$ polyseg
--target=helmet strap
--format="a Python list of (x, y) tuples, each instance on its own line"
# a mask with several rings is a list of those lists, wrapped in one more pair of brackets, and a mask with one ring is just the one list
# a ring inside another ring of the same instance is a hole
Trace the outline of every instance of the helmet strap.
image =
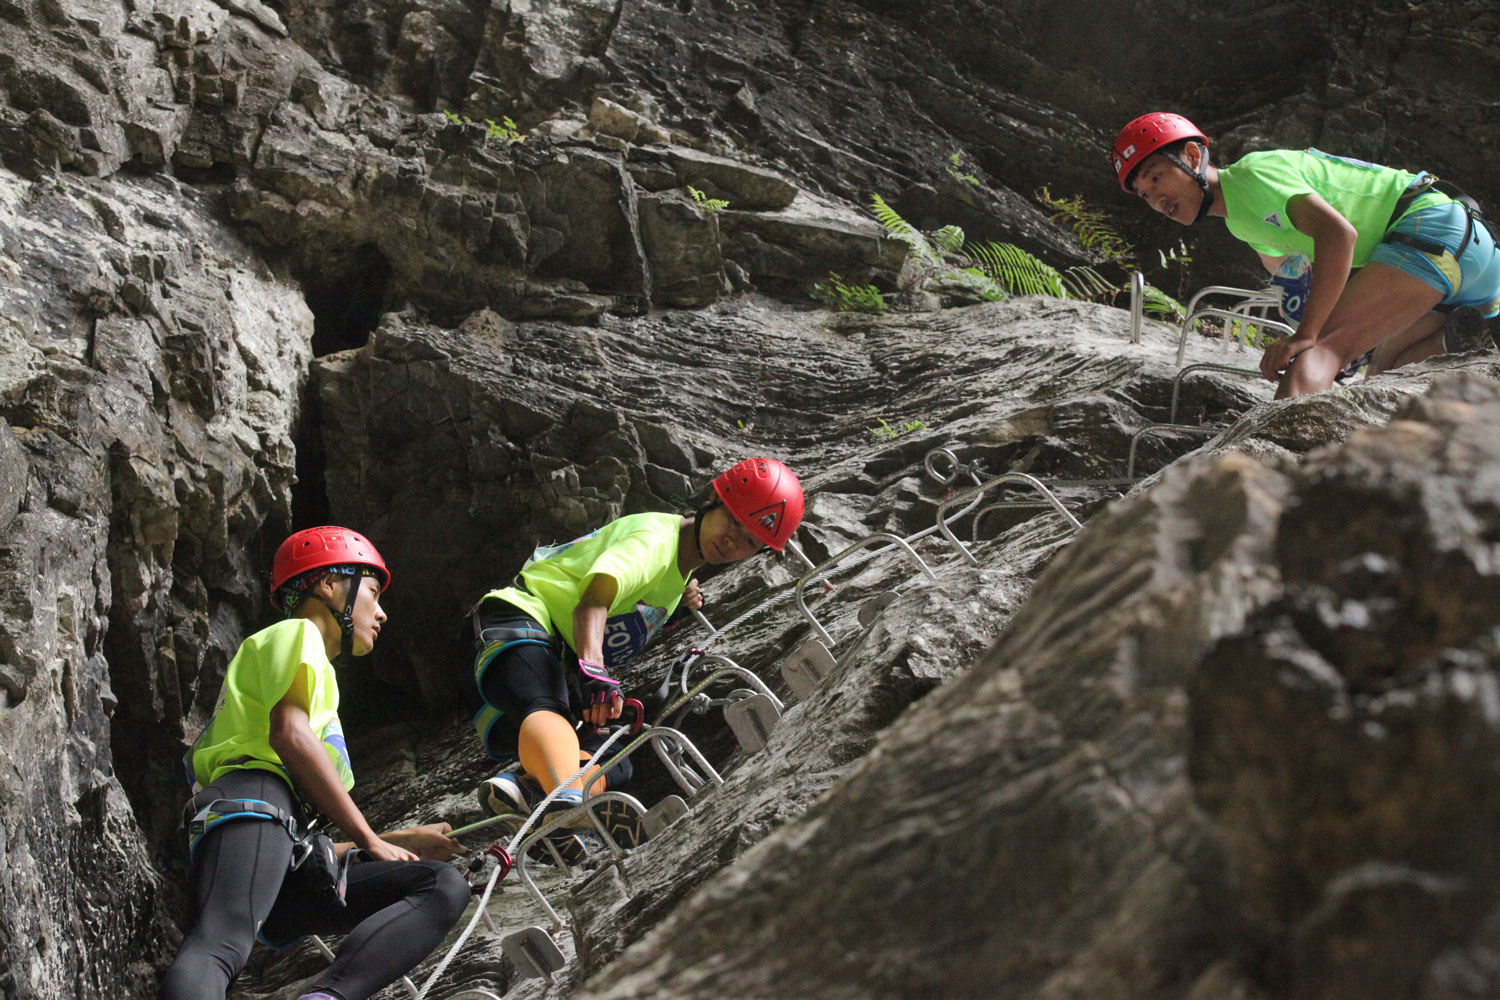
[(1214, 196), (1203, 167), (1207, 164), (1207, 147), (1199, 144), (1203, 151), (1199, 169), (1191, 168), (1184, 159), (1176, 153), (1163, 151), (1163, 155), (1196, 181), (1203, 193), (1199, 209), (1193, 221), (1194, 225), (1206, 218), (1214, 203)]
[(339, 659), (346, 663), (352, 659), (354, 631), (353, 610), (366, 572), (348, 577), (349, 583), (345, 605), (342, 611), (320, 595), (312, 594), (320, 603), (325, 605), (338, 623), (341, 633), (341, 643)]

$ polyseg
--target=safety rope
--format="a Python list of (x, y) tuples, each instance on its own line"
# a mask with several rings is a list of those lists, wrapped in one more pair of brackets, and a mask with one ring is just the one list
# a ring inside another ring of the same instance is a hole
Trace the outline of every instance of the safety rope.
[[(547, 806), (575, 781), (579, 779), (594, 766), (594, 760), (603, 759), (606, 750), (617, 740), (630, 732), (630, 726), (621, 726), (595, 751), (593, 759), (583, 765), (566, 780), (558, 784), (532, 811), (505, 849), (508, 856), (513, 857), (519, 845), (525, 838), (534, 824), (544, 815)], [(413, 1000), (422, 1000), (437, 980), (446, 970), (467, 940), (482, 917), (495, 886), (509, 869), (502, 864), (496, 867), (490, 876), (473, 915), (465, 929), (417, 993)]]

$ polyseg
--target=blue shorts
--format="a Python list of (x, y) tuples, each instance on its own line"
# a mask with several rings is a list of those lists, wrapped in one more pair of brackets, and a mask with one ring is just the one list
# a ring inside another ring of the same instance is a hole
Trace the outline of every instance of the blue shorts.
[(1493, 233), (1476, 217), (1470, 240), (1459, 257), (1454, 257), (1468, 226), (1467, 212), (1462, 204), (1451, 202), (1416, 209), (1407, 213), (1387, 232), (1402, 233), (1443, 246), (1444, 252), (1434, 255), (1401, 243), (1383, 242), (1375, 248), (1370, 260), (1397, 268), (1445, 294), (1439, 308), (1474, 306), (1489, 318), (1500, 313), (1500, 254)]

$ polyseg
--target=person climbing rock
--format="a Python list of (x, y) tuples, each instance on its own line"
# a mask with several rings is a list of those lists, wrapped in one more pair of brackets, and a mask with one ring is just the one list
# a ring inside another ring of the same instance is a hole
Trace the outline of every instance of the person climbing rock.
[[(387, 619), (379, 599), (390, 581), (389, 570), (372, 544), (356, 531), (327, 525), (297, 532), (283, 542), (272, 561), (271, 602), (287, 618), (246, 638), (228, 666), (214, 715), (184, 760), (195, 793), (188, 806), (191, 915), (180, 951), (161, 982), (161, 1000), (220, 999), (243, 967), (256, 937), (278, 948), (306, 934), (347, 934), (333, 962), (303, 1000), (364, 1000), (411, 969), (436, 946), (466, 908), (471, 893), (465, 878), (441, 860), (465, 849), (448, 836), (449, 824), (431, 824), (377, 836), (349, 796), (354, 780), (337, 712), (339, 696), (332, 660), (369, 654)], [(353, 838), (352, 844), (333, 844), (325, 835), (307, 834), (308, 816), (316, 811)]]
[[(485, 594), (464, 621), (459, 638), (458, 675), (461, 696), (489, 756), (500, 761), (520, 760), (522, 773), (502, 773), (480, 785), (480, 801), (497, 815), (530, 813), (544, 796), (590, 761), (605, 737), (595, 729), (622, 715), (623, 697), (615, 673), (650, 641), (682, 601), (695, 610), (703, 601), (692, 571), (703, 564), (728, 564), (747, 558), (766, 546), (781, 551), (802, 521), (804, 495), (796, 475), (775, 458), (753, 458), (739, 463), (712, 481), (718, 502), (690, 518), (659, 512), (628, 515), (567, 544), (538, 548), (510, 586)], [(607, 802), (598, 809), (614, 840), (628, 847), (640, 842), (639, 818)], [(620, 788), (631, 777), (628, 759), (611, 768), (591, 792)], [(555, 801), (562, 809), (578, 804), (592, 770), (568, 785)]]
[(1295, 334), (1267, 347), (1260, 364), (1263, 376), (1278, 383), (1278, 398), (1329, 388), (1340, 371), (1371, 351), (1369, 375), (1432, 356), (1487, 347), (1485, 319), (1500, 313), (1500, 255), (1493, 232), (1471, 200), (1425, 171), (1416, 173), (1324, 153), (1315, 149), (1254, 152), (1221, 169), (1210, 163), (1208, 138), (1185, 117), (1152, 112), (1126, 124), (1114, 143), (1113, 166), (1122, 188), (1184, 226), (1211, 216), (1224, 218), (1231, 234), (1256, 250), (1267, 269), (1275, 274), (1285, 257), (1299, 253), (1312, 262), (1312, 277)]

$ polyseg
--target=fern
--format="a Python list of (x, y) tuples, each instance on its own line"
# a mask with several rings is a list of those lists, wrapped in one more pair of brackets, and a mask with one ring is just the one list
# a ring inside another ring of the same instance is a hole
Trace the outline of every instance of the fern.
[(708, 214), (713, 214), (730, 206), (730, 201), (723, 199), (709, 198), (704, 191), (687, 184), (687, 191), (696, 205)]
[(1186, 309), (1183, 304), (1160, 289), (1148, 283), (1144, 286), (1143, 301), (1143, 313), (1152, 318), (1175, 322), (1181, 321), (1186, 315)]
[[(890, 237), (906, 244), (910, 252), (897, 282), (905, 295), (930, 287), (985, 301), (997, 301), (1013, 295), (1045, 295), (1069, 299), (1109, 301), (1124, 287), (1111, 282), (1092, 266), (1075, 266), (1061, 272), (1020, 247), (1000, 242), (968, 242), (962, 229), (952, 224), (927, 234), (910, 224), (878, 194), (871, 195), (871, 212)], [(1126, 256), (1131, 248), (1109, 228), (1102, 214), (1086, 208), (1080, 199), (1051, 199), (1044, 187), (1040, 192), (1051, 206), (1063, 205), (1082, 225), (1074, 228), (1085, 248), (1103, 254), (1111, 263), (1128, 269)], [(1153, 318), (1178, 321), (1186, 314), (1182, 304), (1153, 285), (1145, 285), (1144, 312)], [(1191, 260), (1181, 247), (1169, 261), (1181, 265)]]
[(1120, 266), (1128, 268), (1133, 254), (1133, 248), (1110, 224), (1104, 212), (1088, 207), (1080, 196), (1069, 198), (1054, 198), (1044, 185), (1036, 191), (1036, 198), (1054, 212), (1050, 219), (1067, 223), (1084, 249)]
[(1034, 295), (1050, 295), (1056, 297), (1070, 297), (1059, 272), (1033, 255), (1013, 245), (990, 242), (965, 246), (965, 253), (987, 274), (1011, 294)]
[(1085, 265), (1070, 268), (1062, 274), (1063, 283), (1069, 293), (1067, 297), (1090, 300), (1102, 300), (1110, 298), (1118, 292), (1119, 287), (1110, 283), (1095, 268)]
[[(871, 199), (872, 212), (877, 220), (886, 230), (890, 237), (906, 244), (911, 252), (924, 264), (934, 264), (940, 262), (942, 255), (924, 233), (912, 226), (884, 201), (880, 194), (872, 194)], [(947, 227), (941, 232), (954, 229), (958, 227)], [(959, 229), (960, 243), (962, 238), (962, 233)]]

